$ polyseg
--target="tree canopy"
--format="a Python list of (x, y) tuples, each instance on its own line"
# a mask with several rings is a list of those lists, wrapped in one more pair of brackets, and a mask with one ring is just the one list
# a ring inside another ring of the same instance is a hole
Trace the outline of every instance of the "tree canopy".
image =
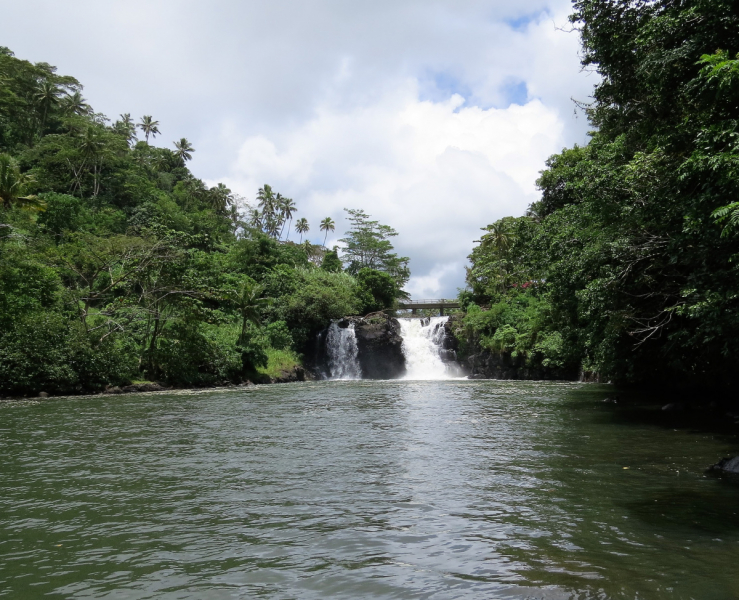
[(58, 75), (53, 66), (16, 59), (8, 49), (0, 48), (0, 347), (0, 395), (90, 391), (139, 379), (159, 380), (178, 385), (198, 385), (279, 375), (274, 365), (295, 365), (330, 320), (393, 304), (385, 287), (343, 271), (339, 256), (302, 238), (311, 228), (305, 217), (296, 222), (300, 245), (287, 240), (299, 204), (266, 184), (258, 190), (254, 208), (223, 184), (207, 185), (187, 168), (195, 148), (185, 137), (178, 137), (172, 149), (154, 146), (166, 126), (147, 114), (137, 122), (126, 112), (113, 123), (90, 107), (76, 78)]
[(399, 234), (391, 227), (370, 219), (370, 216), (360, 209), (346, 209), (351, 227), (340, 241), (346, 245), (343, 251), (343, 260), (349, 273), (356, 274), (363, 269), (369, 269), (386, 273), (393, 278), (400, 290), (408, 280), (410, 273), (408, 266), (409, 258), (405, 257), (400, 257), (391, 250), (395, 249), (389, 239)]
[[(594, 129), (587, 147), (572, 147), (550, 158), (538, 182), (542, 195), (524, 218), (503, 220), (488, 227), (480, 245), (473, 251), (468, 278), (473, 301), (484, 306), (540, 298), (535, 327), (540, 336), (553, 331), (561, 335), (560, 354), (573, 365), (599, 372), (603, 378), (621, 382), (736, 385), (735, 363), (739, 354), (739, 276), (736, 258), (739, 251), (736, 210), (739, 121), (739, 36), (739, 7), (735, 2), (698, 0), (668, 1), (576, 0), (571, 21), (582, 35), (584, 67), (597, 70), (602, 78), (586, 111)], [(526, 323), (509, 323), (521, 337), (521, 348), (537, 361), (543, 358), (523, 342)], [(490, 325), (484, 335), (494, 335), (497, 326)]]

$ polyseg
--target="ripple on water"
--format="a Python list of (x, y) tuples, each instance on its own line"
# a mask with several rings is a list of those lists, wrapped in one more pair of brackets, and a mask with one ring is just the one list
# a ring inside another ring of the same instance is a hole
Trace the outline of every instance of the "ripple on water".
[(733, 439), (621, 420), (615, 407), (600, 402), (607, 393), (603, 386), (539, 382), (447, 381), (344, 381), (266, 386), (253, 388), (0, 403), (0, 458), (2, 470), (0, 597), (36, 597), (47, 594), (73, 598), (245, 598), (257, 595), (279, 598), (723, 598), (739, 596), (739, 489), (729, 481), (703, 477), (704, 467), (737, 447)]

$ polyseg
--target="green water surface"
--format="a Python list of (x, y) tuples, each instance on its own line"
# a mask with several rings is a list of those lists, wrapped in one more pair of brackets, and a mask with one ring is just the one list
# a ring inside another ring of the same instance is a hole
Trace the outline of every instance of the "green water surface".
[(739, 485), (736, 480), (706, 475), (705, 468), (723, 456), (739, 454), (739, 441), (733, 435), (689, 426), (674, 427), (657, 413), (650, 418), (602, 400), (612, 392), (605, 387), (579, 383), (463, 381), (333, 382), (276, 385), (245, 389), (0, 402), (0, 598), (200, 599), (265, 598), (480, 598), (678, 598), (739, 599)]

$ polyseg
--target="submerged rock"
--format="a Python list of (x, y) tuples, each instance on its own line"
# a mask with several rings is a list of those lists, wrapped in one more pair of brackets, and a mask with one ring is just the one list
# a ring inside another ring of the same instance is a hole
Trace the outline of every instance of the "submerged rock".
[(276, 377), (271, 379), (270, 383), (281, 383), (302, 382), (313, 378), (302, 366), (296, 365), (293, 369), (283, 371)]
[(167, 389), (160, 384), (155, 382), (150, 383), (136, 384), (129, 385), (122, 388), (122, 392), (129, 393), (144, 392), (161, 391)]
[(710, 470), (716, 471), (720, 471), (733, 474), (739, 474), (739, 456), (735, 456), (737, 457), (723, 459), (714, 465), (710, 466)]

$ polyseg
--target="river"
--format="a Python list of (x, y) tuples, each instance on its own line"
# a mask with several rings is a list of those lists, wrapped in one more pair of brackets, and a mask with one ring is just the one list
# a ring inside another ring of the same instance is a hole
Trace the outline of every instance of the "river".
[(613, 391), (593, 384), (446, 380), (438, 381), (333, 381), (192, 392), (0, 402), (0, 598), (196, 599), (271, 598), (489, 599), (494, 598), (679, 598), (722, 599), (739, 597), (739, 484), (703, 474), (706, 466), (739, 449), (736, 437), (667, 426), (655, 420), (637, 418), (618, 405), (602, 402)]

